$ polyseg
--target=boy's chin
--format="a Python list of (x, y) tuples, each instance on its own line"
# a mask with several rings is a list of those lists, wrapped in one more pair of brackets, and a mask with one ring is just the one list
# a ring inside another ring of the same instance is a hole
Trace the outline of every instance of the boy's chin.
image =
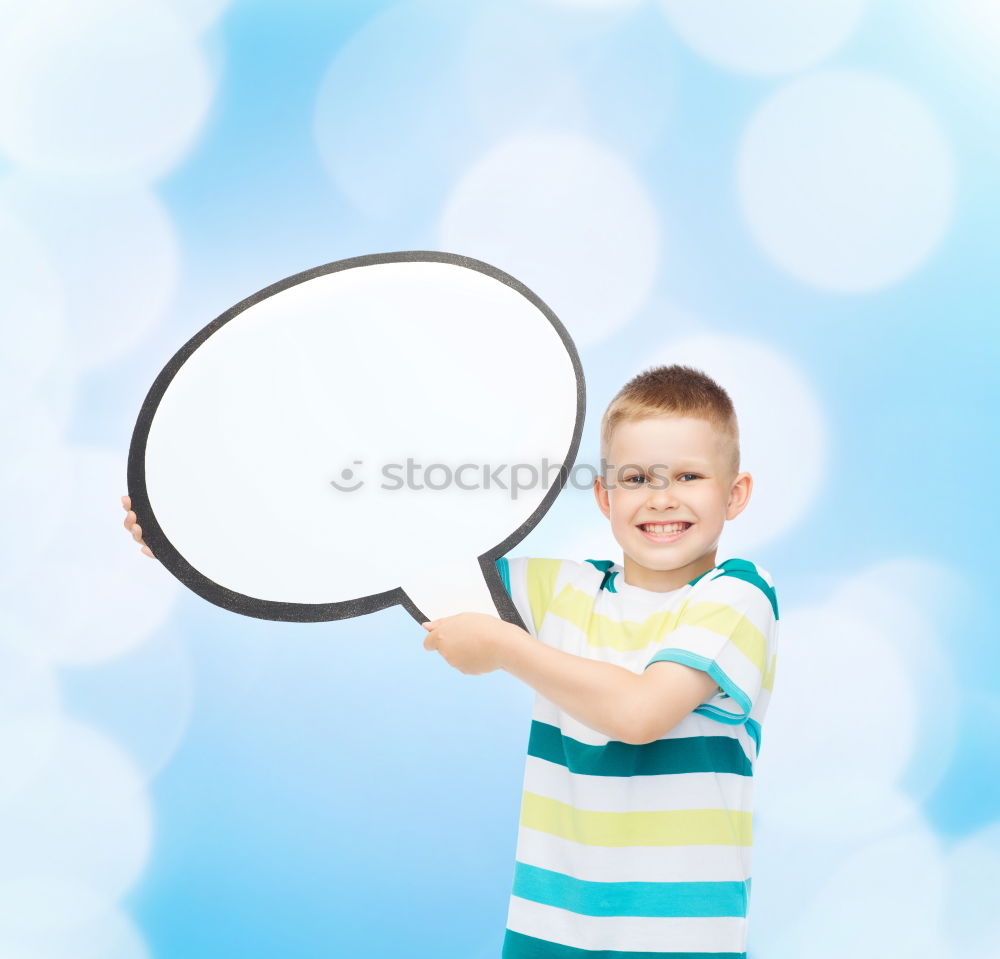
[(623, 551), (625, 556), (629, 559), (632, 565), (654, 572), (668, 572), (687, 565), (691, 562), (688, 558), (675, 555), (640, 555), (634, 552)]

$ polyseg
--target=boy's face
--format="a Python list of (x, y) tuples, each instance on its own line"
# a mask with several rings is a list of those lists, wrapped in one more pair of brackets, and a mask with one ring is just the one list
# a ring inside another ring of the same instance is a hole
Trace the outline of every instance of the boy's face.
[[(618, 424), (611, 437), (605, 481), (595, 480), (595, 494), (599, 507), (611, 522), (612, 532), (624, 553), (624, 575), (627, 584), (659, 592), (676, 589), (715, 566), (716, 551), (724, 523), (739, 514), (748, 502), (753, 480), (748, 472), (730, 476), (722, 438), (708, 421), (697, 418), (664, 415)], [(644, 524), (670, 524), (680, 522), (692, 524), (682, 532), (643, 530)]]

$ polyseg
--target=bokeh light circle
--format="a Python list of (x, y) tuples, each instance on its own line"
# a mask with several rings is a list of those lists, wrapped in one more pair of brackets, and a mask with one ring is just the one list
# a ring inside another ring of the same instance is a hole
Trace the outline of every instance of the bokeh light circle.
[(58, 180), (16, 174), (0, 182), (0, 204), (15, 212), (42, 242), (65, 290), (68, 336), (67, 347), (76, 365), (84, 369), (103, 365), (129, 352), (154, 328), (163, 315), (176, 286), (179, 252), (172, 221), (158, 197), (146, 188), (126, 186), (84, 188)]
[(532, 289), (556, 312), (579, 347), (597, 343), (622, 326), (646, 300), (659, 265), (660, 231), (655, 208), (640, 180), (619, 155), (588, 139), (572, 135), (542, 134), (513, 137), (499, 144), (470, 169), (454, 189), (442, 216), (439, 232), (442, 248), (483, 259), (514, 275)]
[(6, 959), (150, 959), (150, 954), (142, 936), (114, 899), (94, 888), (75, 880), (50, 877), (0, 881), (0, 954)]
[(659, 0), (671, 24), (684, 41), (708, 60), (726, 69), (751, 74), (772, 74), (793, 72), (823, 61), (836, 51), (852, 34), (864, 10), (865, 0), (742, 0), (736, 3), (729, 0)]
[(22, 166), (46, 172), (77, 176), (133, 176), (152, 178), (171, 168), (189, 147), (206, 114), (212, 94), (210, 77), (194, 33), (166, 5), (148, 0), (43, 0), (27, 9), (7, 27), (0, 41), (0, 149)]
[[(114, 901), (125, 893), (145, 868), (151, 846), (151, 814), (147, 792), (130, 759), (116, 744), (92, 727), (63, 718), (44, 761), (32, 777), (0, 801), (0, 847), (5, 851), (0, 861), (0, 883), (55, 877), (82, 884)], [(42, 739), (51, 734), (47, 728)]]
[(738, 154), (739, 198), (750, 230), (766, 254), (781, 268), (803, 281), (828, 290), (866, 293), (893, 284), (920, 266), (946, 231), (952, 212), (955, 175), (950, 147), (936, 120), (916, 96), (891, 79), (858, 71), (832, 71), (807, 76), (782, 88), (759, 108), (748, 125)]
[(9, 642), (50, 664), (91, 664), (115, 657), (143, 643), (166, 621), (181, 586), (178, 581), (139, 553), (136, 543), (122, 530), (123, 511), (116, 495), (126, 476), (127, 450), (112, 452), (90, 447), (69, 447), (47, 461), (63, 472), (65, 499), (45, 505), (57, 516), (60, 535), (29, 561), (10, 568), (2, 592), (8, 603), (7, 623)]

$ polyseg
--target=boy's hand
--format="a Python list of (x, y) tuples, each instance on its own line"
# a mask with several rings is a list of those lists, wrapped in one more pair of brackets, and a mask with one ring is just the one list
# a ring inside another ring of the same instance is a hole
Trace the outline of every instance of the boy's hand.
[(124, 522), (124, 526), (131, 534), (134, 539), (141, 545), (143, 553), (151, 558), (155, 558), (153, 554), (142, 538), (142, 532), (141, 528), (138, 524), (136, 514), (131, 510), (130, 497), (126, 495), (122, 495), (121, 500), (123, 507), (126, 511), (126, 516)]
[(476, 612), (465, 612), (421, 624), (429, 631), (424, 641), (425, 649), (438, 651), (449, 664), (465, 674), (476, 675), (493, 671), (502, 667), (502, 655), (508, 644), (514, 640), (513, 631), (518, 628), (494, 616)]

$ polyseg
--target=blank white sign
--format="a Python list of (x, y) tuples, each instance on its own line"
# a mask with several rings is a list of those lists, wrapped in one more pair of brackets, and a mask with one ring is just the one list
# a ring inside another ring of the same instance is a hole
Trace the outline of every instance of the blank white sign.
[(468, 610), (511, 614), (494, 564), (535, 526), (563, 486), (580, 444), (585, 404), (582, 370), (570, 335), (537, 295), (500, 270), (475, 260), (445, 253), (408, 252), (368, 256), (332, 263), (281, 281), (236, 305), (192, 338), (167, 365), (150, 390), (136, 424), (129, 461), (129, 490), (147, 542), (173, 573), (211, 602), (260, 618), (310, 621), (344, 618), (401, 602), (421, 621)]

